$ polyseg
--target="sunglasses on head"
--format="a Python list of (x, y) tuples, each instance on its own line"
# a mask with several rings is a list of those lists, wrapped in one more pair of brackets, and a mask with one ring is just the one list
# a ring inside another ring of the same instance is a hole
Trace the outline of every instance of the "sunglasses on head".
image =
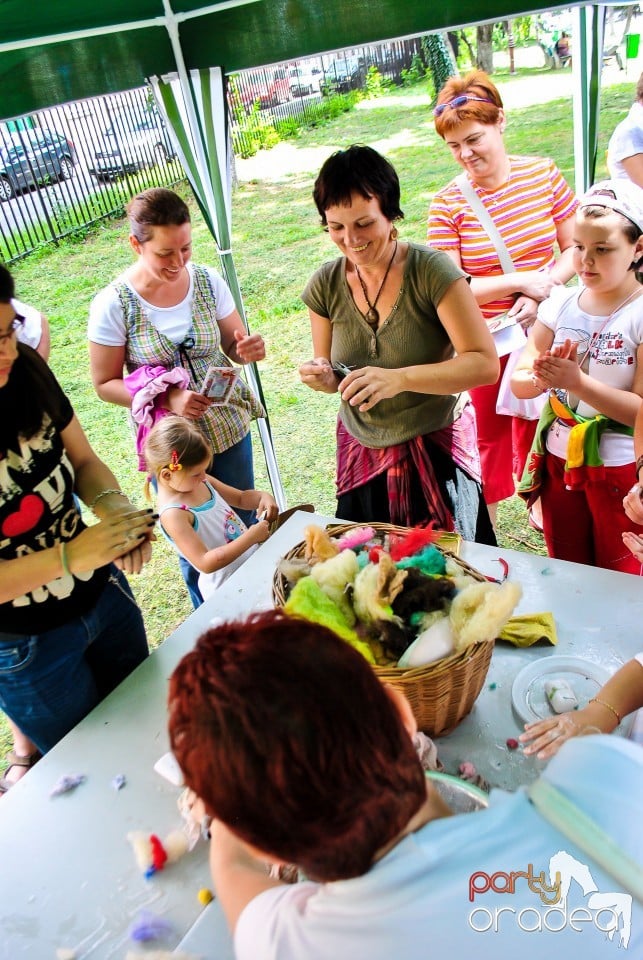
[(479, 97), (467, 94), (457, 96), (448, 102), (437, 105), (433, 111), (434, 116), (439, 117), (442, 115), (447, 108), (457, 108), (471, 101), (489, 103), (498, 106), (492, 99)]

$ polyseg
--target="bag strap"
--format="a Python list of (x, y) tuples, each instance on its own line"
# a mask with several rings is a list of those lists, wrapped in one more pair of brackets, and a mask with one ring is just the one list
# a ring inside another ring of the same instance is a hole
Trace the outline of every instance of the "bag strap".
[(461, 192), (471, 207), (495, 248), (504, 274), (515, 272), (515, 267), (506, 245), (487, 209), (482, 202), (465, 174), (460, 174), (455, 180)]
[(637, 863), (587, 814), (549, 782), (541, 778), (530, 785), (526, 791), (530, 801), (541, 816), (584, 852), (609, 875), (619, 883), (621, 887), (643, 903), (643, 868)]

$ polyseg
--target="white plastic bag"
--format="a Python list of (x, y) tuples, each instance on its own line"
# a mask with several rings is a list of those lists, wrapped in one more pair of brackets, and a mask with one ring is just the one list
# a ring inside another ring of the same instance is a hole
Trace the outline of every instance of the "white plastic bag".
[(511, 416), (529, 420), (538, 420), (547, 398), (547, 394), (543, 393), (535, 398), (527, 399), (517, 398), (513, 393), (510, 385), (511, 377), (522, 351), (516, 350), (509, 355), (506, 366), (499, 385), (496, 403), (496, 412), (500, 415)]

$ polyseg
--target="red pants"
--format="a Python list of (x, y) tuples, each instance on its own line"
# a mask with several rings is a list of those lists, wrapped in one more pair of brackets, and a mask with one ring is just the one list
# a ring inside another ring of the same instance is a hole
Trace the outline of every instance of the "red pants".
[(537, 422), (496, 414), (498, 389), (508, 357), (500, 358), (501, 372), (496, 384), (474, 388), (469, 391), (476, 413), (478, 441), (482, 471), (483, 493), (487, 504), (493, 504), (513, 496), (515, 491), (514, 475), (520, 480), (534, 438)]
[(564, 480), (564, 460), (549, 453), (545, 459), (545, 469), (540, 493), (543, 513), (543, 529), (549, 555), (556, 558), (641, 575), (641, 564), (624, 545), (621, 535), (625, 530), (643, 534), (643, 527), (630, 521), (624, 512), (622, 500), (634, 483), (635, 469), (634, 464), (605, 468), (604, 479), (588, 480), (582, 488), (570, 490), (566, 488)]

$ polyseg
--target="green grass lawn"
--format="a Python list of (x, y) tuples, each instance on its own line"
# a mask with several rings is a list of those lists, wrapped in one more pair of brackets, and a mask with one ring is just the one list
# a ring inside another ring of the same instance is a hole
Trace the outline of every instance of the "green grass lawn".
[[(261, 373), (278, 460), (289, 505), (310, 500), (325, 514), (334, 511), (334, 426), (338, 397), (312, 393), (299, 382), (297, 366), (312, 355), (307, 317), (299, 295), (309, 276), (324, 260), (333, 258), (335, 249), (320, 228), (310, 194), (317, 167), (293, 174), (270, 173), (266, 163), (266, 176), (240, 185), (233, 196), (233, 238), (235, 258), (251, 328), (262, 333), (268, 349)], [(138, 471), (124, 409), (98, 401), (90, 382), (86, 336), (88, 306), (92, 296), (132, 261), (125, 219), (98, 224), (84, 240), (47, 247), (13, 266), (18, 295), (48, 314), (52, 330), (51, 365), (66, 390), (96, 451), (110, 466), (131, 498), (143, 504), (143, 476)], [(385, 153), (396, 166), (402, 185), (402, 207), (406, 215), (401, 230), (402, 239), (424, 242), (427, 208), (433, 193), (458, 172), (434, 130), (426, 92), (421, 87), (393, 91), (322, 127), (300, 135), (294, 142), (295, 149), (318, 148), (324, 155), (353, 142), (368, 143)], [(157, 646), (192, 610), (174, 556), (162, 538), (155, 546), (154, 558), (139, 577), (133, 578), (133, 587), (144, 613), (151, 646)], [(573, 182), (572, 108), (566, 99), (511, 112), (506, 137), (510, 152), (553, 156), (569, 181)], [(501, 546), (543, 552), (543, 540), (527, 526), (524, 506), (515, 499), (502, 505), (499, 514), (499, 537)], [(628, 110), (632, 96), (632, 83), (609, 87), (603, 97), (598, 176), (605, 176), (604, 160), (608, 134)], [(215, 246), (191, 200), (194, 223), (194, 261), (216, 264)], [(269, 486), (259, 444), (256, 450), (257, 487)], [(510, 84), (511, 79), (499, 73), (496, 78)], [(0, 721), (0, 757), (3, 752)]]

